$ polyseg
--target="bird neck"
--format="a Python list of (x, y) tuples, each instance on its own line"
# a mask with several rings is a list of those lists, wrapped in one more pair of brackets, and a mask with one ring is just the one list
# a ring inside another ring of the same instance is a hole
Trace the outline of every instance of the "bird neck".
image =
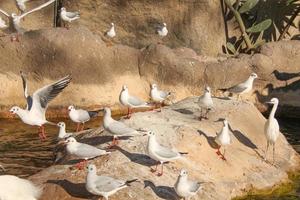
[(250, 76), (247, 80), (246, 83), (248, 85), (252, 85), (254, 80), (254, 78)]
[(92, 180), (96, 179), (96, 174), (97, 176), (96, 171), (89, 171), (87, 175), (87, 181), (90, 180), (94, 181)]
[(64, 137), (66, 134), (66, 128), (64, 127), (60, 127), (59, 131), (59, 135), (60, 137)]
[(273, 106), (269, 116), (269, 119), (273, 119), (275, 117), (275, 113), (277, 109), (278, 105), (278, 103), (275, 103)]
[(211, 94), (209, 92), (205, 92), (204, 94), (204, 98), (211, 98)]
[(153, 136), (149, 136), (148, 141), (148, 147), (152, 146), (150, 147), (152, 147), (156, 145), (156, 140), (155, 136), (151, 135)]
[(228, 134), (228, 124), (224, 124), (223, 128), (222, 129), (222, 133), (224, 134)]
[(107, 125), (108, 127), (110, 123), (114, 121), (113, 120), (110, 114), (106, 113), (103, 119), (103, 125), (106, 129), (107, 127)]
[(27, 113), (28, 113), (28, 111), (23, 109), (19, 108), (18, 112), (16, 113), (21, 119), (25, 118)]

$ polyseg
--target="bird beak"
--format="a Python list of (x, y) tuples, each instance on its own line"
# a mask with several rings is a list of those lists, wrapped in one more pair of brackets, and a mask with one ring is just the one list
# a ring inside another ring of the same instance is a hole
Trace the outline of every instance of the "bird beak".
[(267, 104), (273, 104), (273, 102), (264, 102)]

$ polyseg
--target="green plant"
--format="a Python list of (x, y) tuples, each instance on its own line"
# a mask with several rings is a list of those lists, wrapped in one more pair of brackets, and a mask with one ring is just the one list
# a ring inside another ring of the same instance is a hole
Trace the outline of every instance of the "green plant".
[[(258, 33), (262, 35), (265, 30), (269, 28), (272, 22), (272, 20), (271, 19), (267, 19), (259, 22), (260, 23), (253, 23), (251, 27), (246, 28), (244, 21), (244, 20), (241, 15), (249, 12), (256, 6), (259, 1), (260, 0), (250, 0), (242, 1), (238, 0), (236, 1), (228, 0), (224, 0), (224, 1), (226, 5), (233, 14), (238, 24), (239, 28), (241, 31), (241, 36), (243, 40), (241, 42), (234, 44), (227, 42), (226, 46), (229, 51), (234, 54), (235, 54), (244, 46), (242, 45), (246, 45), (245, 51), (248, 52), (255, 49), (264, 43), (265, 41), (260, 36), (260, 39), (251, 40), (251, 34), (254, 33)], [(237, 49), (236, 50), (235, 46), (238, 45)]]

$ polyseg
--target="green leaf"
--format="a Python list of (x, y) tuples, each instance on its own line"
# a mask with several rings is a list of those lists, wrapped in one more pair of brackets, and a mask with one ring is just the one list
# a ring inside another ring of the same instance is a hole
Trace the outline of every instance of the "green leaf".
[(253, 45), (253, 49), (255, 49), (261, 46), (267, 42), (263, 39), (264, 40), (261, 40)]
[(258, 0), (247, 0), (241, 7), (239, 10), (239, 13), (244, 13), (250, 11), (254, 6), (255, 8), (255, 5), (260, 1)]
[(255, 25), (247, 29), (246, 31), (252, 33), (260, 32), (265, 30), (269, 28), (272, 23), (272, 20), (271, 19), (267, 19), (263, 21), (258, 24)]
[(233, 44), (229, 42), (227, 42), (226, 45), (227, 49), (230, 50), (231, 53), (236, 54), (236, 50)]
[(286, 5), (288, 6), (297, 0), (287, 0)]

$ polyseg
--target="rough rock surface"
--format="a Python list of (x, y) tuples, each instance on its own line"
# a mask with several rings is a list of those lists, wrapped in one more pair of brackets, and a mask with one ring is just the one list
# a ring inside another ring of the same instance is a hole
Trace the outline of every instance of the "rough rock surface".
[[(137, 136), (128, 140), (121, 140), (119, 147), (111, 155), (88, 161), (97, 165), (99, 174), (106, 174), (123, 179), (138, 178), (142, 182), (133, 184), (130, 188), (124, 189), (110, 199), (177, 199), (173, 187), (180, 169), (184, 168), (188, 170), (191, 179), (207, 182), (203, 184), (203, 189), (195, 199), (218, 200), (230, 199), (235, 196), (244, 194), (249, 189), (255, 188), (260, 189), (272, 187), (277, 184), (287, 181), (288, 177), (287, 171), (292, 170), (299, 166), (299, 156), (288, 143), (281, 133), (276, 144), (276, 157), (275, 166), (261, 159), (266, 146), (266, 142), (263, 130), (265, 119), (253, 104), (237, 102), (229, 100), (214, 98), (215, 110), (209, 114), (209, 120), (199, 121), (199, 108), (195, 102), (198, 98), (188, 98), (162, 110), (162, 112), (151, 112), (137, 113), (129, 120), (124, 122), (132, 127), (156, 131), (158, 141), (165, 146), (189, 153), (185, 158), (165, 165), (164, 176), (158, 177), (149, 171), (154, 162), (144, 154), (147, 137)], [(64, 200), (92, 198), (84, 187), (86, 171), (70, 171), (70, 160), (48, 168), (30, 178), (44, 187), (42, 200), (55, 199)], [(228, 147), (226, 153), (227, 161), (220, 159), (217, 155), (212, 142), (213, 138), (221, 129), (223, 123), (215, 122), (221, 118), (228, 119), (231, 129), (232, 144)], [(107, 146), (111, 139), (106, 132), (100, 134), (100, 129), (92, 131), (88, 137), (82, 139), (83, 142), (89, 143), (103, 148)], [(269, 152), (268, 159), (272, 158), (271, 152)], [(144, 188), (144, 184), (152, 186)]]
[(202, 93), (202, 88), (207, 84), (213, 89), (213, 93), (220, 95), (216, 89), (230, 87), (246, 79), (253, 70), (264, 80), (255, 80), (254, 93), (245, 98), (254, 100), (261, 109), (265, 109), (261, 103), (273, 96), (277, 96), (284, 108), (291, 107), (289, 114), (296, 117), (300, 114), (295, 108), (299, 108), (300, 96), (299, 76), (286, 81), (279, 81), (272, 73), (276, 68), (279, 72), (300, 73), (300, 41), (283, 41), (264, 45), (259, 53), (252, 55), (241, 55), (237, 57), (220, 57), (216, 58), (200, 55), (188, 48), (178, 48), (172, 49), (163, 45), (152, 44), (140, 50), (124, 45), (116, 45), (110, 46), (99, 37), (83, 27), (67, 30), (62, 28), (31, 31), (24, 34), (20, 43), (11, 43), (8, 36), (0, 39), (0, 53), (1, 57), (0, 76), (0, 90), (1, 98), (0, 105), (1, 111), (7, 111), (11, 105), (24, 105), (25, 101), (22, 92), (22, 84), (19, 74), (20, 69), (28, 73), (30, 92), (42, 85), (47, 84), (67, 74), (72, 74), (72, 83), (62, 94), (51, 103), (51, 107), (59, 107), (71, 104), (79, 105), (83, 107), (106, 105), (117, 105), (119, 92), (123, 84), (127, 84), (131, 93), (147, 100), (149, 96), (149, 84), (155, 82), (163, 89), (174, 92), (177, 100), (193, 95), (198, 95)]

